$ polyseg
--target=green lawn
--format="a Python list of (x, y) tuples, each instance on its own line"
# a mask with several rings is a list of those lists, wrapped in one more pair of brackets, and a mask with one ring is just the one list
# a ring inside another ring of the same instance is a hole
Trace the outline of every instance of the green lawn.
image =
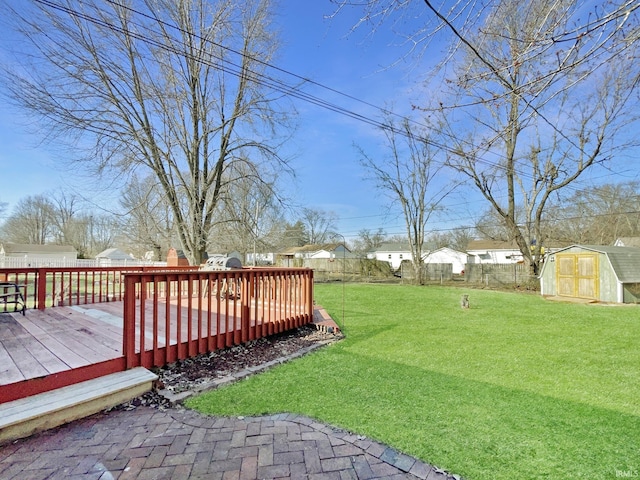
[[(317, 285), (315, 298), (341, 323), (344, 297), (346, 339), (325, 349), (242, 382), (192, 399), (188, 406), (213, 415), (258, 415), (283, 411), (304, 414), (387, 443), (404, 452), (469, 479), (613, 479), (640, 472), (640, 308), (548, 302), (535, 295), (435, 287), (367, 285)], [(460, 309), (460, 294), (470, 293), (470, 310)]]

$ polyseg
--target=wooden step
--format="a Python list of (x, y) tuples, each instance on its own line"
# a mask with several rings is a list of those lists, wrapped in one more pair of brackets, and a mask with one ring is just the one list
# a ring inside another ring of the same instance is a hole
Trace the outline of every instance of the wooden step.
[(52, 428), (77, 419), (85, 417), (130, 400), (151, 390), (153, 383), (159, 377), (143, 367), (107, 375), (66, 387), (6, 403), (0, 404), (0, 444), (13, 440), (29, 436), (36, 432)]

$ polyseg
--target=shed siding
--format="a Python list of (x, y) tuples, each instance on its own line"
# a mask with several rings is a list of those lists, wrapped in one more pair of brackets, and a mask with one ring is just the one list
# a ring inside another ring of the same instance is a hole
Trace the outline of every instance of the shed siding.
[(600, 256), (601, 262), (600, 285), (600, 296), (599, 300), (605, 302), (611, 302), (615, 303), (622, 302), (622, 297), (619, 293), (619, 284), (617, 276), (613, 267), (607, 255), (602, 253)]

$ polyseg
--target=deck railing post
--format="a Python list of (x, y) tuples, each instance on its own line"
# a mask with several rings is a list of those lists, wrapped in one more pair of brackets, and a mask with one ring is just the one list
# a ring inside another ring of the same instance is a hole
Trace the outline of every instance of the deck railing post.
[(36, 272), (36, 280), (37, 302), (37, 310), (45, 310), (46, 306), (47, 286), (47, 268), (38, 268)]
[(139, 362), (136, 358), (135, 347), (135, 319), (136, 287), (136, 281), (133, 275), (125, 275), (124, 280), (125, 286), (123, 312), (123, 354), (125, 357), (125, 364), (127, 369), (139, 366)]
[(305, 276), (306, 280), (306, 295), (307, 293), (306, 302), (308, 319), (306, 320), (309, 322), (313, 321), (314, 308), (313, 301), (314, 296), (313, 292), (314, 284), (314, 270), (308, 270)]
[(244, 343), (251, 339), (253, 339), (251, 333), (251, 310), (252, 296), (255, 273), (254, 271), (245, 271), (240, 280), (241, 284), (240, 301), (241, 299), (241, 341)]

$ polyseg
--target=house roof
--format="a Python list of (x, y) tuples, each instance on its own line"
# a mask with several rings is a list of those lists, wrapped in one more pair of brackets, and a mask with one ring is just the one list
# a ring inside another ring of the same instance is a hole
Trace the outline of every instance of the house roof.
[(469, 251), (484, 250), (482, 251), (491, 250), (518, 250), (519, 252), (519, 248), (514, 241), (508, 242), (496, 240), (470, 240), (467, 246), (467, 250)]
[(113, 260), (128, 260), (132, 259), (132, 256), (117, 248), (109, 248), (96, 255), (96, 258), (107, 258)]
[[(490, 250), (497, 251), (495, 250), (521, 251), (515, 241), (509, 241), (511, 242), (496, 240), (471, 240), (467, 246), (467, 251), (475, 251), (479, 250), (486, 251)], [(565, 247), (566, 243), (561, 245), (557, 242), (547, 241), (542, 245), (547, 249), (556, 249)]]
[(640, 248), (632, 247), (609, 246), (589, 245), (572, 245), (553, 254), (561, 253), (571, 248), (581, 248), (599, 253), (606, 254), (619, 281), (623, 283), (640, 283)]
[(456, 250), (449, 247), (441, 247), (437, 249), (429, 252), (428, 251), (429, 256), (439, 252), (445, 252), (449, 254), (458, 254), (462, 255), (467, 256), (467, 253)]
[(411, 252), (410, 246), (408, 243), (398, 242), (386, 242), (381, 244), (378, 248), (375, 249), (376, 252)]
[(5, 244), (0, 245), (0, 249), (4, 250), (5, 254), (64, 254), (68, 253), (73, 254), (77, 254), (76, 250), (73, 246), (63, 245), (48, 245), (26, 244), (5, 243)]

